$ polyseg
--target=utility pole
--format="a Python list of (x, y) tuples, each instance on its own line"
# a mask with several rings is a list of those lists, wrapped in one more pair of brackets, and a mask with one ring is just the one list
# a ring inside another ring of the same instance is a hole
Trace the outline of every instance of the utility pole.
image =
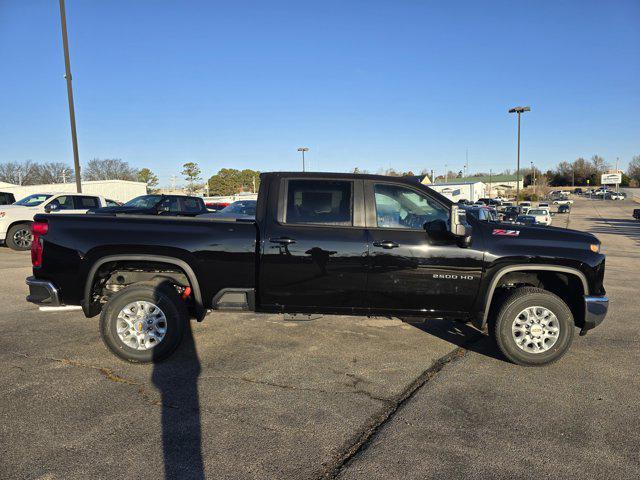
[(62, 34), (65, 65), (65, 76), (67, 87), (70, 120), (75, 174), (77, 192), (80, 193), (82, 192), (80, 167), (79, 158), (77, 137), (74, 105), (72, 87), (72, 78), (70, 66), (69, 49), (68, 44), (65, 7), (64, 0), (59, 0)]
[(533, 190), (534, 196), (536, 193), (536, 175), (533, 163), (534, 162), (530, 162), (531, 168), (531, 176), (532, 180)]
[(300, 147), (296, 150), (302, 153), (302, 171), (304, 172), (306, 171), (305, 162), (305, 152), (309, 151), (309, 148), (307, 147)]
[[(616, 176), (619, 172), (618, 168), (619, 162), (619, 157), (616, 157), (616, 172), (615, 170)], [(619, 193), (619, 185), (620, 184), (616, 183), (616, 192)]]
[(521, 113), (526, 112), (532, 110), (527, 106), (523, 106), (519, 107), (515, 107), (509, 110), (509, 113), (517, 113), (518, 117), (517, 128), (517, 158), (516, 181), (516, 205), (520, 204), (519, 203), (519, 197), (520, 165), (520, 135), (521, 117)]
[(448, 170), (446, 162), (444, 166), (445, 168), (445, 183), (448, 183)]
[(175, 191), (176, 185), (176, 175), (172, 175), (170, 178), (172, 187), (172, 192)]
[(466, 178), (468, 175), (468, 147), (466, 150), (465, 164), (464, 169), (464, 177)]

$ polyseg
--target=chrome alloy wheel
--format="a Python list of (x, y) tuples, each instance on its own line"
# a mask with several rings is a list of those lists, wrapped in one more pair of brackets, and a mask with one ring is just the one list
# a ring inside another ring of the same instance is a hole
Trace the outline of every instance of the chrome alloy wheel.
[(167, 323), (165, 313), (156, 305), (146, 301), (137, 301), (127, 304), (119, 313), (117, 319), (117, 333), (121, 341), (130, 348), (138, 350), (147, 350), (156, 346), (164, 339), (167, 329)]
[(560, 332), (559, 322), (555, 314), (546, 308), (539, 306), (532, 306), (521, 311), (514, 320), (512, 326), (512, 333), (514, 341), (519, 348), (527, 352), (536, 354), (546, 352), (557, 342)]
[(32, 234), (29, 228), (21, 228), (16, 230), (13, 236), (13, 240), (16, 245), (21, 248), (30, 248), (32, 241)]

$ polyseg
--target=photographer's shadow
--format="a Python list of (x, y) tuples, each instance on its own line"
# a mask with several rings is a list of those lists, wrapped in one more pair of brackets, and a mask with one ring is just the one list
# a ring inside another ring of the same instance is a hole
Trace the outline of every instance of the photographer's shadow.
[(192, 480), (205, 479), (202, 453), (201, 418), (198, 391), (198, 379), (201, 369), (191, 329), (191, 322), (187, 321), (183, 341), (177, 351), (168, 359), (154, 364), (152, 382), (161, 393), (162, 409), (162, 436), (165, 479), (184, 479)]

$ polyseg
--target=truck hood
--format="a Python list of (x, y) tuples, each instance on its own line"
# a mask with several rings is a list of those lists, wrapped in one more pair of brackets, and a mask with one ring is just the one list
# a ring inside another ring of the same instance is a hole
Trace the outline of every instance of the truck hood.
[(544, 254), (545, 249), (549, 256), (561, 249), (574, 249), (590, 251), (590, 245), (601, 244), (596, 236), (590, 233), (580, 231), (549, 226), (525, 225), (517, 225), (505, 223), (484, 224), (489, 243), (498, 245), (502, 248), (513, 246), (514, 250), (521, 250), (529, 247)]

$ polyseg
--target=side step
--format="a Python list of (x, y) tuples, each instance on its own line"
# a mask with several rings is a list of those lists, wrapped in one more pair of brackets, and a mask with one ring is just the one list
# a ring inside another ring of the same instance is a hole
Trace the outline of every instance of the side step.
[(251, 311), (255, 310), (255, 291), (252, 289), (226, 288), (217, 293), (212, 302), (213, 310), (239, 311)]
[(282, 318), (286, 321), (310, 321), (319, 319), (324, 316), (320, 314), (312, 314), (290, 313), (284, 313)]

